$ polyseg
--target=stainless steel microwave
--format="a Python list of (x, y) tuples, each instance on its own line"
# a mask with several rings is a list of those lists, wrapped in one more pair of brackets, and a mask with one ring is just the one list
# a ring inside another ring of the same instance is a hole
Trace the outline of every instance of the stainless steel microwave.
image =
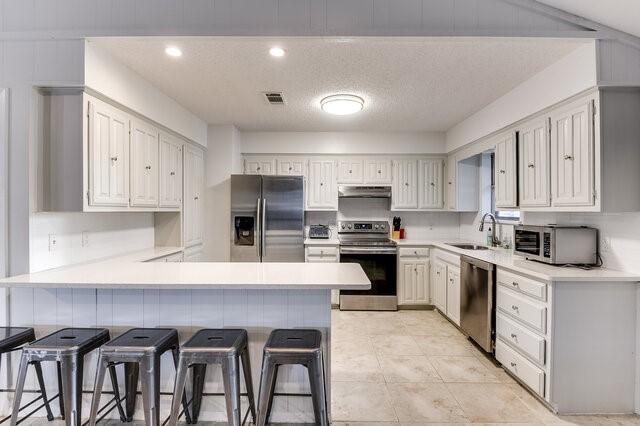
[(594, 265), (598, 263), (598, 230), (594, 228), (578, 226), (546, 225), (542, 226), (528, 225), (516, 225), (514, 233), (514, 252), (529, 259), (556, 265), (574, 264), (585, 265)]

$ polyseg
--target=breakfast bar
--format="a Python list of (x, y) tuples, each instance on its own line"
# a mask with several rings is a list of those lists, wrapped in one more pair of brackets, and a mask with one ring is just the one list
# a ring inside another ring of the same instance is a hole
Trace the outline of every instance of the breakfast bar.
[[(109, 329), (113, 338), (134, 327), (166, 327), (178, 329), (181, 344), (201, 328), (242, 328), (247, 330), (254, 387), (257, 393), (264, 342), (272, 330), (278, 328), (314, 328), (322, 331), (326, 373), (329, 378), (331, 326), (330, 293), (332, 289), (369, 289), (370, 283), (360, 266), (355, 264), (271, 263), (196, 263), (150, 262), (158, 253), (154, 249), (148, 252), (13, 277), (0, 281), (5, 293), (6, 326), (34, 326), (38, 338), (63, 327), (103, 327)], [(289, 395), (275, 398), (271, 418), (273, 422), (313, 422), (314, 416), (311, 398)], [(285, 366), (279, 371), (276, 392), (284, 394), (309, 394), (308, 373), (300, 366)], [(162, 360), (160, 411), (163, 417), (169, 414), (175, 372), (171, 357), (167, 354)], [(220, 396), (204, 397), (200, 417), (201, 421), (227, 421), (224, 398)], [(219, 368), (209, 368), (204, 392), (211, 393), (224, 393)], [(84, 391), (93, 390), (96, 356), (93, 352), (85, 362)], [(55, 395), (57, 388), (56, 369), (43, 364), (45, 384), (49, 393)], [(14, 356), (9, 364), (6, 387), (14, 386), (19, 357)], [(87, 416), (91, 395), (85, 392), (83, 417)], [(11, 397), (3, 396), (2, 407), (5, 412)], [(26, 388), (35, 389), (35, 380), (29, 377)], [(143, 409), (136, 409), (136, 418), (142, 418)], [(326, 380), (327, 394), (330, 395), (330, 381)], [(246, 410), (247, 404), (243, 397), (242, 408)]]

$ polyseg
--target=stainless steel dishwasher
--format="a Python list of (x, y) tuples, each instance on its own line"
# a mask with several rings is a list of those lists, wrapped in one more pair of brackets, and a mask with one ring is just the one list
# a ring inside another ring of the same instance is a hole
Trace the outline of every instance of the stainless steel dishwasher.
[(460, 260), (461, 268), (461, 288), (460, 292), (461, 316), (460, 324), (463, 331), (481, 347), (488, 352), (493, 352), (494, 344), (495, 311), (494, 307), (495, 289), (495, 265), (480, 260), (465, 256), (461, 256)]

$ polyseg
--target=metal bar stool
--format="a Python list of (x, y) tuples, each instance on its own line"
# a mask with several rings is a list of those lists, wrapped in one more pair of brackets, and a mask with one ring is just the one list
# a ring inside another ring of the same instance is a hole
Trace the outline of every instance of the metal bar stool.
[(308, 370), (316, 425), (327, 426), (328, 422), (324, 369), (321, 343), (322, 337), (320, 330), (310, 329), (275, 329), (271, 333), (264, 347), (259, 396), (258, 417), (257, 426), (263, 426), (267, 424), (272, 406), (279, 365), (289, 365), (293, 364), (304, 365)]
[[(33, 328), (21, 327), (0, 327), (0, 364), (1, 362), (2, 354), (8, 353), (22, 349), (23, 345), (27, 344), (35, 340), (35, 333)], [(19, 408), (18, 411), (22, 411), (26, 408), (31, 406), (41, 399), (44, 401), (24, 417), (28, 417), (42, 408), (46, 408), (47, 418), (50, 422), (54, 419), (49, 403), (54, 397), (50, 399), (47, 396), (43, 378), (41, 366), (39, 362), (33, 362), (34, 365), (40, 390), (40, 395), (28, 403), (24, 406)], [(6, 421), (12, 416), (8, 416), (0, 420), (0, 424)]]
[[(177, 330), (164, 328), (133, 328), (102, 346), (100, 352), (96, 377), (89, 424), (95, 424), (106, 369), (124, 363), (125, 368), (126, 404), (126, 421), (131, 422), (134, 413), (139, 371), (142, 370), (142, 392), (145, 421), (145, 425), (160, 426), (160, 362), (162, 354), (169, 350), (173, 353), (174, 365), (177, 366), (179, 345)], [(182, 400), (187, 423), (191, 423), (185, 396)]]
[(242, 424), (240, 401), (240, 373), (239, 366), (241, 360), (249, 404), (249, 409), (255, 424), (256, 414), (248, 348), (248, 336), (246, 330), (240, 329), (204, 329), (199, 331), (187, 342), (180, 349), (180, 354), (173, 396), (170, 425), (176, 425), (186, 382), (187, 372), (190, 367), (194, 368), (193, 386), (192, 421), (196, 423), (199, 415), (207, 364), (221, 364), (228, 424), (238, 426)]
[[(82, 386), (84, 360), (84, 356), (109, 340), (109, 330), (99, 328), (64, 328), (35, 341), (23, 348), (16, 386), (16, 392), (11, 420), (11, 425), (17, 425), (19, 408), (29, 363), (34, 364), (37, 372), (39, 363), (43, 361), (54, 361), (58, 362), (60, 408), (67, 425), (81, 426)], [(115, 370), (111, 370), (111, 377), (115, 396), (107, 405), (115, 400), (115, 404), (118, 408), (121, 419), (124, 419), (124, 412), (121, 406)]]

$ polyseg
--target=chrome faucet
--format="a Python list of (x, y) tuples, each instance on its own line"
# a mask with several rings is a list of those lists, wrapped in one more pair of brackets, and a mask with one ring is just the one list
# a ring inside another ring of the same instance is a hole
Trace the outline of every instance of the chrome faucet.
[(496, 218), (492, 213), (486, 212), (483, 216), (480, 222), (479, 228), (478, 230), (482, 232), (484, 229), (485, 219), (486, 221), (487, 216), (490, 218), (493, 225), (492, 230), (491, 240), (491, 244), (494, 248), (500, 245), (500, 242), (496, 236), (496, 227), (497, 223)]

